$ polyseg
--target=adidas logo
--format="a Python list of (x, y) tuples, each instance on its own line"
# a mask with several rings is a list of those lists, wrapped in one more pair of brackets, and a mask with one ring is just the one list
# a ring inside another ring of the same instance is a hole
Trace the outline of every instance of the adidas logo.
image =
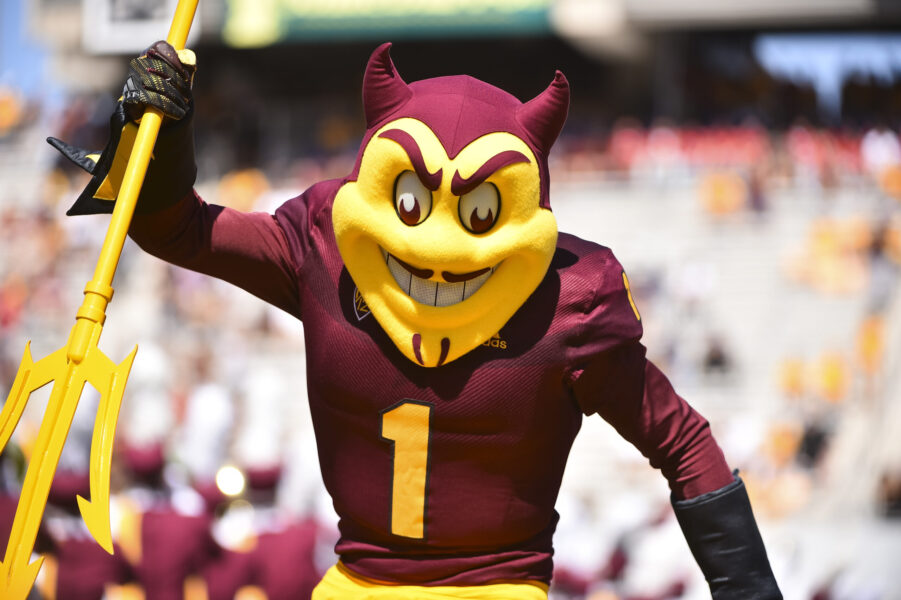
[(503, 349), (507, 349), (507, 342), (501, 339), (498, 332), (488, 340), (482, 343), (482, 346)]

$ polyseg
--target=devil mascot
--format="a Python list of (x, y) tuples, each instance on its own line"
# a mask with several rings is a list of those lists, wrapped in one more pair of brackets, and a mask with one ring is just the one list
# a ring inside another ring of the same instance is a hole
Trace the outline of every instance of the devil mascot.
[(323, 480), (339, 517), (338, 563), (328, 571), (312, 595), (316, 600), (404, 598), (546, 599), (552, 574), (552, 538), (558, 518), (554, 508), (567, 457), (584, 415), (600, 414), (668, 479), (678, 521), (716, 599), (781, 599), (742, 481), (729, 468), (704, 419), (674, 392), (668, 380), (644, 355), (641, 320), (622, 267), (608, 248), (557, 231), (549, 194), (548, 154), (564, 123), (569, 105), (569, 83), (559, 71), (548, 88), (526, 104), (498, 88), (467, 76), (440, 77), (406, 84), (396, 71), (386, 43), (374, 51), (365, 70), (363, 97), (367, 129), (352, 172), (344, 178), (318, 183), (271, 214), (241, 212), (203, 202), (192, 189), (196, 172), (192, 136), (194, 55), (159, 42), (134, 61), (111, 127), (111, 141), (98, 156), (53, 139), (51, 143), (94, 175), (69, 214), (111, 212), (117, 177), (135, 128), (132, 118), (150, 104), (167, 114), (129, 234), (145, 250), (171, 263), (229, 281), (304, 321), (309, 399)]

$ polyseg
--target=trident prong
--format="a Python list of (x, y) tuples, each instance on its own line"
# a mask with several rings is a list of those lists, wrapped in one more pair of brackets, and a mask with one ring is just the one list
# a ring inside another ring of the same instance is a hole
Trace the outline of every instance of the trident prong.
[(121, 364), (116, 365), (101, 353), (89, 353), (83, 364), (88, 370), (88, 381), (102, 393), (96, 417), (91, 445), (90, 466), (90, 501), (78, 495), (77, 501), (86, 526), (96, 541), (109, 553), (113, 553), (109, 511), (110, 489), (110, 476), (113, 446), (118, 418), (126, 381), (137, 351), (137, 345), (130, 354)]
[[(159, 110), (149, 106), (145, 111), (138, 129), (93, 277), (85, 286), (85, 296), (66, 346), (37, 362), (33, 361), (28, 343), (8, 398), (0, 414), (0, 450), (5, 447), (20, 419), (31, 393), (53, 381), (54, 383), (26, 473), (4, 559), (0, 564), (0, 597), (4, 600), (26, 600), (43, 562), (43, 557), (29, 563), (54, 474), (85, 383), (91, 383), (101, 394), (92, 442), (90, 465), (90, 501), (78, 497), (79, 506), (88, 529), (101, 546), (111, 553), (113, 549), (109, 521), (109, 480), (113, 441), (125, 385), (137, 348), (118, 366), (100, 351), (98, 344), (105, 317), (105, 310), (113, 295), (112, 282), (163, 117)], [(179, 0), (166, 41), (177, 49), (183, 49), (199, 0)]]

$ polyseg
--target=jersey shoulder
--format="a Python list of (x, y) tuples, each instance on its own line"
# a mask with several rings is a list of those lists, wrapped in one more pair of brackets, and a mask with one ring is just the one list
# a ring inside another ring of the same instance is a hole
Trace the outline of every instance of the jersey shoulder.
[(561, 232), (558, 237), (557, 250), (553, 266), (557, 266), (561, 279), (561, 286), (565, 291), (568, 287), (583, 294), (574, 294), (590, 305), (600, 301), (617, 299), (609, 297), (610, 292), (621, 291), (626, 289), (623, 267), (611, 249), (598, 243), (583, 239), (571, 234)]
[(345, 179), (334, 179), (316, 183), (301, 194), (283, 203), (275, 212), (275, 218), (285, 234), (293, 256), (297, 265), (301, 264), (313, 244), (311, 232), (315, 229), (326, 229), (325, 239), (331, 239), (331, 208), (332, 202), (339, 188), (345, 183)]
[(557, 253), (555, 261), (560, 279), (560, 292), (561, 308), (573, 316), (568, 321), (572, 326), (573, 335), (568, 340), (573, 360), (581, 361), (589, 356), (621, 344), (638, 340), (643, 332), (641, 317), (632, 295), (629, 281), (621, 264), (610, 248), (566, 233), (561, 233), (558, 238)]
[(276, 211), (276, 217), (282, 221), (296, 225), (315, 222), (322, 213), (330, 211), (332, 202), (338, 190), (345, 183), (345, 179), (333, 179), (316, 183), (299, 195), (283, 203)]

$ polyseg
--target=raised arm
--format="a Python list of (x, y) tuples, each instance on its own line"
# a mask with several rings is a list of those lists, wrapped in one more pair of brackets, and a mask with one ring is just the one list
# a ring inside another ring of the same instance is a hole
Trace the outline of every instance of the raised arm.
[[(131, 237), (146, 251), (172, 263), (226, 280), (299, 317), (300, 313), (297, 276), (303, 245), (295, 242), (304, 232), (291, 231), (292, 244), (277, 218), (265, 213), (243, 213), (203, 202), (192, 190), (196, 174), (193, 137), (194, 104), (191, 90), (195, 69), (195, 58), (191, 51), (176, 51), (166, 42), (157, 42), (131, 62), (122, 95), (110, 120), (110, 139), (103, 152), (91, 153), (54, 138), (47, 140), (68, 158), (92, 174), (92, 179), (69, 211), (69, 215), (108, 213), (112, 210), (137, 127), (135, 121), (148, 105), (158, 108), (165, 116), (142, 187), (130, 230)], [(293, 214), (306, 215), (302, 196), (291, 201)]]
[[(267, 213), (244, 213), (224, 207), (208, 204), (192, 192), (176, 204), (155, 212), (135, 215), (129, 234), (142, 249), (170, 263), (225, 280), (296, 316), (301, 316), (298, 294), (298, 267), (284, 232), (274, 216)], [(303, 202), (301, 197), (291, 202)]]

